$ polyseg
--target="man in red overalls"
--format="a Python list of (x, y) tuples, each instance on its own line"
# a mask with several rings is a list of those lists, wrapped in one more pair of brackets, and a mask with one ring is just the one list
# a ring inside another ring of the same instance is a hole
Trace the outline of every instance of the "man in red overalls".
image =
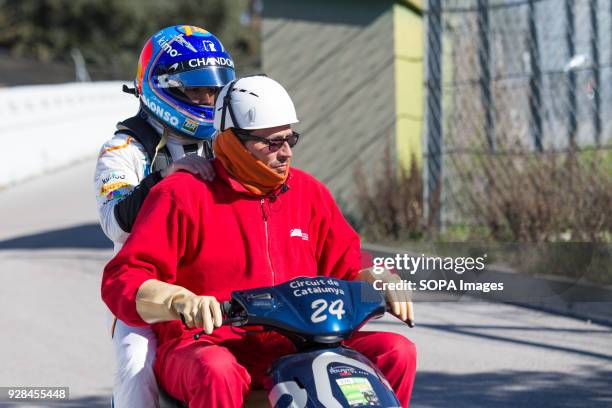
[[(279, 284), (298, 276), (332, 276), (338, 279), (395, 282), (400, 278), (388, 272), (376, 274), (362, 266), (359, 237), (346, 221), (325, 186), (307, 173), (290, 167), (293, 147), (300, 137), (289, 125), (299, 122), (291, 98), (280, 84), (266, 76), (252, 76), (233, 81), (221, 91), (216, 104), (215, 127), (220, 131), (214, 143), (216, 179), (207, 182), (190, 173), (178, 172), (164, 179), (153, 188), (145, 201), (129, 238), (122, 249), (105, 268), (102, 285), (102, 297), (116, 317), (131, 325), (153, 324), (158, 337), (155, 371), (159, 382), (172, 396), (188, 403), (190, 407), (240, 407), (251, 388), (260, 388), (265, 370), (272, 361), (295, 350), (290, 341), (275, 333), (249, 334), (222, 325), (220, 301), (228, 300), (232, 291)], [(381, 332), (360, 332), (344, 343), (365, 355), (382, 371), (404, 406), (408, 406), (416, 369), (416, 353), (414, 344), (399, 334)], [(396, 317), (409, 322), (413, 320), (412, 304), (404, 293), (386, 292)], [(192, 337), (197, 328), (204, 328), (207, 334), (196, 341)], [(186, 327), (180, 322), (182, 314)]]

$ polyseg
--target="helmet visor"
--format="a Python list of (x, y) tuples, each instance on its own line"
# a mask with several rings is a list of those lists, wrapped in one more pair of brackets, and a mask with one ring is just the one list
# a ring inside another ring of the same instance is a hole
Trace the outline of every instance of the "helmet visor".
[(157, 86), (161, 88), (186, 87), (222, 87), (227, 83), (235, 79), (235, 74), (233, 69), (228, 67), (213, 66), (201, 69), (191, 70), (178, 73), (166, 74), (157, 76)]

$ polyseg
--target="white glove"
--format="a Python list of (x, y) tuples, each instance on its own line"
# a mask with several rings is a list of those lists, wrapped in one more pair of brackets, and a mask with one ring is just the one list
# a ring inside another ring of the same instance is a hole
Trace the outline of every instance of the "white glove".
[(148, 323), (156, 323), (181, 319), (182, 314), (185, 323), (188, 328), (203, 328), (207, 334), (211, 334), (215, 327), (222, 326), (222, 314), (220, 305), (214, 296), (198, 296), (183, 287), (163, 282), (155, 279), (145, 281), (140, 287), (136, 297), (136, 305), (137, 311), (143, 320)]

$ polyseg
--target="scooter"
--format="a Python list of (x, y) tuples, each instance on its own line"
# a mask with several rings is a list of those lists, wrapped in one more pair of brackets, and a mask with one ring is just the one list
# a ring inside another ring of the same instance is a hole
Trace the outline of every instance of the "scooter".
[[(400, 403), (382, 373), (363, 355), (340, 344), (370, 319), (383, 316), (387, 308), (383, 295), (367, 283), (358, 281), (345, 281), (327, 277), (299, 277), (279, 285), (233, 292), (231, 300), (223, 303), (224, 324), (235, 326), (257, 325), (278, 332), (292, 341), (297, 351), (276, 360), (269, 368), (264, 383), (265, 392), (269, 403), (263, 406), (278, 408), (312, 408), (401, 407)], [(160, 407), (176, 407), (185, 405), (167, 405), (170, 401), (166, 399)], [(252, 400), (245, 406), (253, 406)], [(195, 334), (196, 339), (204, 333)]]

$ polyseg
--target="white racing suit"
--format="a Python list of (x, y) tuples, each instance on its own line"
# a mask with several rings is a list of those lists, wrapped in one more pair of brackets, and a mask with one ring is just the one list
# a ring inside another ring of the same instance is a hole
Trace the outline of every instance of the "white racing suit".
[[(114, 242), (114, 252), (117, 253), (129, 235), (137, 214), (148, 192), (161, 178), (160, 171), (170, 163), (183, 157), (187, 154), (197, 154), (210, 158), (212, 155), (209, 142), (191, 141), (184, 142), (173, 136), (168, 137), (164, 148), (160, 148), (160, 142), (163, 129), (158, 123), (150, 119), (141, 111), (138, 115), (118, 124), (118, 129), (114, 136), (101, 147), (96, 166), (94, 184), (101, 226), (104, 232)], [(113, 399), (115, 408), (159, 407), (157, 382), (153, 370), (153, 365), (157, 343), (155, 334), (150, 327), (131, 327), (113, 317), (109, 312), (109, 323), (115, 355), (116, 367), (113, 384)], [(156, 161), (152, 165), (151, 160), (154, 156)]]

